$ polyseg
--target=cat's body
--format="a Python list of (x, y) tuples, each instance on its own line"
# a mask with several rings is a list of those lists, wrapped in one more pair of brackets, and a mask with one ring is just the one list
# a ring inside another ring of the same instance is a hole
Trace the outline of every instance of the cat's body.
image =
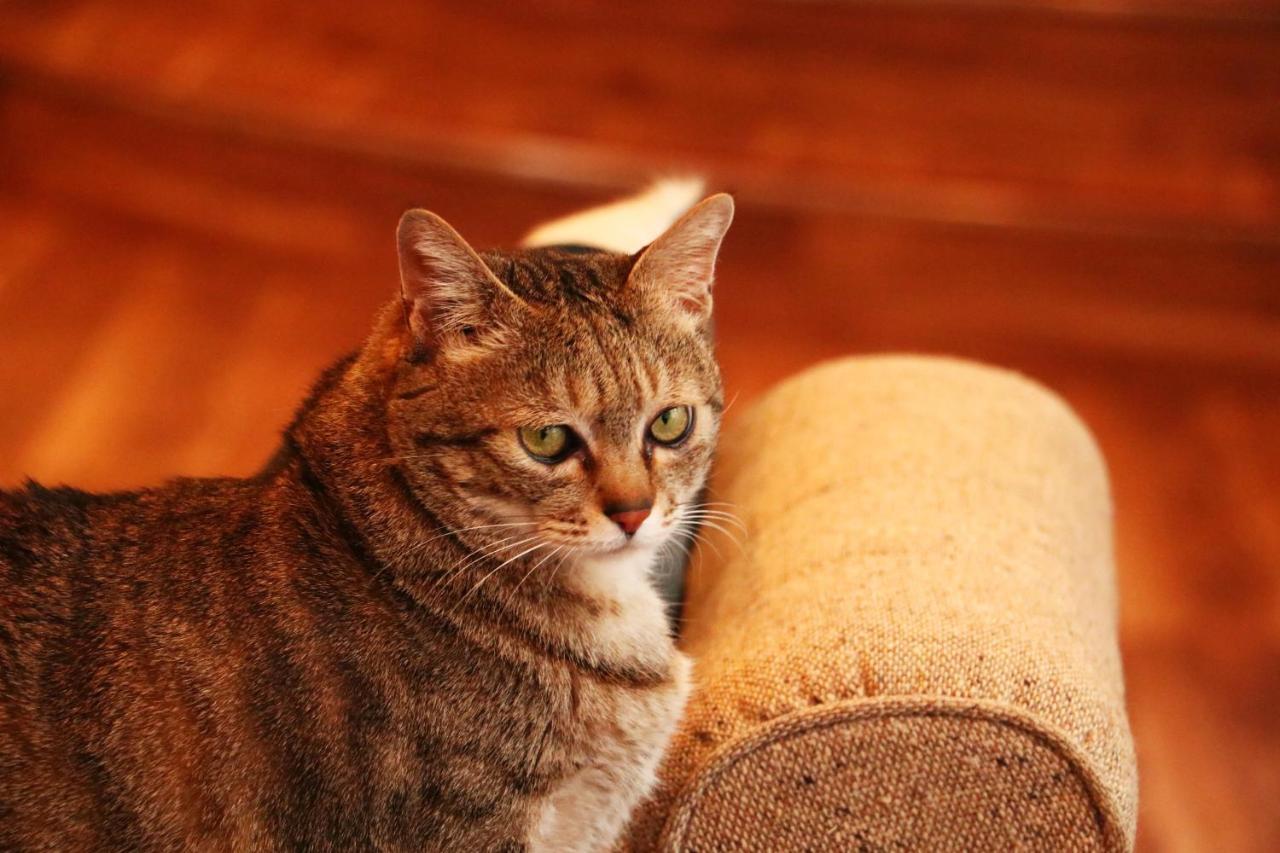
[[(194, 480), (139, 493), (99, 496), (34, 488), (0, 497), (0, 586), (5, 587), (5, 623), (22, 641), (5, 660), (0, 725), (0, 849), (225, 848), (264, 850), (280, 841), (313, 849), (518, 849), (530, 820), (542, 824), (547, 799), (596, 767), (628, 777), (627, 764), (651, 771), (687, 690), (687, 665), (671, 648), (661, 608), (648, 586), (617, 596), (552, 594), (536, 573), (512, 593), (524, 572), (497, 572), (459, 605), (481, 575), (469, 572), (433, 591), (441, 571), (424, 577), (420, 596), (394, 584), (300, 449), (289, 449), (257, 480)], [(609, 655), (592, 650), (594, 636), (608, 621), (625, 623), (637, 633)], [(445, 570), (468, 553), (444, 537), (423, 546), (421, 560)], [(385, 512), (412, 512), (388, 494)]]
[[(689, 688), (689, 663), (673, 648), (662, 606), (644, 573), (705, 477), (720, 404), (719, 382), (701, 316), (672, 324), (647, 280), (672, 271), (655, 245), (637, 257), (538, 250), (475, 256), (434, 223), (406, 217), (401, 247), (430, 270), (406, 272), (405, 296), (382, 312), (366, 346), (328, 371), (300, 412), (273, 462), (254, 479), (179, 480), (161, 488), (105, 496), (32, 485), (0, 495), (0, 849), (341, 849), (589, 850), (609, 847), (648, 788)], [(525, 452), (510, 430), (585, 414), (577, 445), (555, 460)], [(673, 401), (689, 406), (687, 434), (667, 447), (634, 430)], [(473, 309), (475, 318), (453, 328), (449, 313)], [(721, 210), (710, 257), (729, 222)]]

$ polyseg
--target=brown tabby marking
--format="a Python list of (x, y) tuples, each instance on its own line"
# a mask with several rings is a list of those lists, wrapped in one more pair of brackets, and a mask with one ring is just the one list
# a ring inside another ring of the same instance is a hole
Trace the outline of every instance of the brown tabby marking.
[[(687, 663), (674, 650), (642, 569), (704, 482), (722, 399), (708, 332), (711, 264), (732, 210), (726, 197), (707, 201), (637, 257), (543, 249), (476, 255), (446, 225), (422, 212), (407, 214), (401, 233), (404, 294), (382, 311), (366, 344), (322, 375), (267, 468), (251, 479), (184, 479), (143, 491), (99, 495), (33, 484), (0, 494), (0, 849), (505, 850), (607, 847), (648, 785), (687, 688)], [(517, 427), (562, 422), (581, 426), (589, 446), (553, 469), (529, 459), (514, 438)], [(654, 448), (639, 439), (649, 418), (673, 403), (695, 407), (697, 429), (679, 449)], [(622, 544), (603, 513), (608, 506), (640, 498), (654, 503), (653, 527)]]

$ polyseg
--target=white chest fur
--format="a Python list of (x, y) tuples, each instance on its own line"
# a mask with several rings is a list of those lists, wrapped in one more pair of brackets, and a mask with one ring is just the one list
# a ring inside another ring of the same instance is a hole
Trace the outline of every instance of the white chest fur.
[(611, 849), (635, 807), (654, 786), (656, 770), (680, 717), (690, 689), (690, 659), (673, 648), (662, 603), (645, 575), (653, 554), (640, 551), (621, 557), (613, 555), (585, 560), (578, 565), (575, 580), (583, 592), (607, 604), (591, 629), (591, 647), (602, 661), (665, 667), (672, 677), (662, 685), (640, 688), (628, 685), (594, 684), (583, 690), (580, 710), (588, 735), (580, 751), (581, 768), (549, 794), (536, 815), (530, 841), (533, 851), (591, 851)]

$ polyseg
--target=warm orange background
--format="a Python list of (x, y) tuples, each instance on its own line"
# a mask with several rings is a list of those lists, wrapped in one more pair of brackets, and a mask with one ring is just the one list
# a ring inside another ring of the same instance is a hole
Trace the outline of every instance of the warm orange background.
[(1123, 604), (1122, 635), (1142, 777), (1141, 849), (1148, 851), (1280, 851), (1280, 4), (1263, 0), (884, 0), (873, 2), (426, 3), (172, 2), (7, 2), (0, 10), (0, 485), (27, 475), (102, 489), (143, 484), (174, 474), (248, 473), (268, 456), (278, 430), (318, 369), (361, 338), (373, 308), (396, 288), (393, 225), (404, 207), (431, 206), (480, 246), (513, 240), (533, 221), (620, 193), (660, 171), (701, 170), (738, 195), (739, 216), (726, 248), (717, 297), (725, 372), (738, 408), (770, 383), (824, 356), (883, 350), (944, 351), (1023, 369), (1061, 391), (1095, 429), (1114, 470)]

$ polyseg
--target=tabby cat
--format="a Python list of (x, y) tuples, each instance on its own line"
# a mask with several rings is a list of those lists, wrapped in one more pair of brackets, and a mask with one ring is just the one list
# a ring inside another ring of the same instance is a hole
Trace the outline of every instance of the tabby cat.
[(367, 343), (322, 374), (266, 469), (249, 479), (182, 479), (137, 492), (98, 494), (34, 484), (0, 494), (0, 850), (600, 850), (615, 845), (635, 804), (646, 795), (689, 688), (689, 662), (676, 651), (647, 571), (682, 520), (694, 515), (716, 436), (723, 395), (709, 331), (713, 269), (734, 209), (730, 197), (716, 194), (694, 207), (633, 255), (571, 246), (477, 253), (442, 219), (421, 209), (405, 213), (398, 230), (401, 293), (379, 313)]

